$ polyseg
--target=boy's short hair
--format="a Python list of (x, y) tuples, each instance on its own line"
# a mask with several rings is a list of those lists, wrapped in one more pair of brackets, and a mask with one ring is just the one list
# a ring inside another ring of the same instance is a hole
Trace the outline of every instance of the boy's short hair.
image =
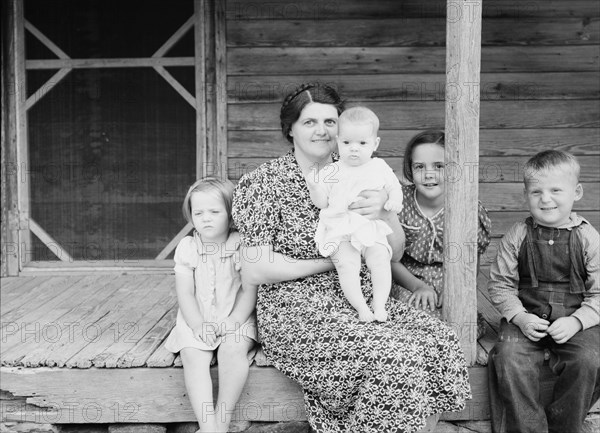
[(377, 116), (373, 111), (366, 107), (362, 106), (356, 106), (347, 109), (340, 114), (338, 121), (340, 126), (342, 122), (346, 121), (354, 123), (366, 123), (371, 125), (373, 129), (373, 133), (375, 136), (378, 134), (379, 126), (379, 120)]
[(579, 182), (580, 169), (580, 165), (575, 156), (567, 152), (558, 150), (547, 150), (538, 153), (529, 159), (525, 164), (523, 168), (524, 183), (526, 187), (529, 180), (533, 179), (536, 173), (549, 170), (564, 165), (568, 165), (577, 182)]
[(182, 204), (182, 212), (186, 221), (193, 224), (191, 209), (191, 197), (194, 192), (214, 192), (223, 200), (228, 216), (230, 229), (234, 229), (234, 225), (232, 215), (232, 208), (233, 194), (235, 186), (229, 179), (222, 179), (215, 176), (208, 176), (198, 180), (190, 186)]

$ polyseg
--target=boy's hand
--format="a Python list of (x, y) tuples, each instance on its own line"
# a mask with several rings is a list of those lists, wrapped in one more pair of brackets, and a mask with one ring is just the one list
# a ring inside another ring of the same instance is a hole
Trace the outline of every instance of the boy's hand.
[(519, 327), (522, 333), (530, 340), (536, 342), (548, 335), (546, 332), (550, 323), (546, 320), (540, 318), (536, 315), (524, 312), (521, 312), (512, 319), (512, 323)]
[(434, 288), (428, 285), (423, 285), (415, 290), (410, 297), (408, 301), (408, 305), (412, 305), (413, 301), (415, 308), (419, 308), (423, 310), (430, 309), (430, 311), (434, 311), (436, 307), (441, 307), (442, 303), (441, 298), (438, 297), (437, 293)]
[(570, 316), (560, 318), (555, 321), (548, 327), (547, 332), (554, 340), (558, 344), (563, 344), (569, 340), (574, 335), (582, 329), (582, 325), (580, 321), (574, 317)]

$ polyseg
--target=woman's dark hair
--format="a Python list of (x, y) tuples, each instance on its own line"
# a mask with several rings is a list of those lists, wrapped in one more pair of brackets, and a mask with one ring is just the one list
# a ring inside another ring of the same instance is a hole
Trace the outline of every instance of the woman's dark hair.
[(329, 85), (317, 82), (301, 84), (285, 98), (282, 104), (280, 115), (281, 127), (283, 135), (290, 143), (293, 143), (293, 139), (290, 133), (292, 126), (298, 119), (303, 109), (311, 102), (334, 105), (337, 110), (339, 116), (344, 109), (345, 100), (343, 101), (336, 90)]
[(421, 144), (437, 144), (445, 148), (445, 136), (444, 131), (436, 130), (427, 130), (416, 135), (410, 140), (405, 149), (403, 165), (403, 174), (406, 179), (412, 183), (413, 181), (413, 171), (412, 173), (413, 155), (414, 149)]

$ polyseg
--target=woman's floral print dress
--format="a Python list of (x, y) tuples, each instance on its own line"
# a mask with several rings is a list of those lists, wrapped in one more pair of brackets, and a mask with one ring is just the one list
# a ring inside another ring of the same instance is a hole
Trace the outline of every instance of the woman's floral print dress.
[[(415, 432), (424, 426), (426, 417), (438, 412), (462, 410), (471, 396), (464, 356), (454, 332), (443, 322), (393, 299), (388, 300), (388, 322), (359, 323), (357, 313), (343, 296), (335, 270), (292, 281), (260, 285), (258, 293), (257, 310), (259, 334), (267, 358), (277, 368), (303, 387), (307, 415), (312, 428), (319, 432), (362, 433)], [(314, 239), (320, 210), (312, 204), (304, 178), (292, 152), (284, 156), (264, 164), (254, 171), (243, 176), (234, 192), (233, 215), (244, 246), (271, 245), (274, 251), (295, 259), (310, 259), (320, 257)], [(361, 276), (364, 296), (371, 302), (372, 289), (368, 270), (363, 266)]]

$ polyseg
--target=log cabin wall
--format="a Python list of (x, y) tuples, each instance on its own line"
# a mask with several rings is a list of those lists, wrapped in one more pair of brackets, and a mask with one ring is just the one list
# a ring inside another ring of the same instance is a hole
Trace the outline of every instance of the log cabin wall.
[[(279, 129), (279, 106), (285, 94), (302, 82), (319, 80), (336, 86), (350, 104), (366, 104), (379, 115), (381, 122), (379, 153), (400, 175), (404, 148), (411, 136), (424, 129), (444, 127), (446, 10), (455, 19), (469, 19), (470, 10), (442, 1), (347, 1), (330, 2), (271, 1), (264, 3), (229, 1), (226, 8), (227, 48), (227, 105), (228, 173), (233, 180), (267, 159), (279, 156), (289, 148)], [(598, 228), (600, 220), (599, 71), (599, 7), (596, 1), (552, 1), (524, 2), (488, 0), (483, 2), (481, 79), (480, 158), (479, 167), (480, 199), (492, 215), (494, 236), (500, 237), (511, 224), (526, 215), (521, 170), (525, 161), (536, 152), (550, 148), (567, 150), (578, 156), (582, 167), (581, 181), (586, 192), (575, 208)], [(448, 97), (470, 97), (474, 88), (472, 83), (457, 83), (448, 93)], [(461, 167), (460, 175), (475, 177), (473, 167)], [(496, 251), (491, 247), (487, 256), (490, 260)]]
[[(56, 57), (33, 33), (31, 24), (74, 59), (148, 57), (200, 7), (205, 8), (206, 25), (189, 32), (167, 55), (177, 57), (205, 56), (207, 76), (216, 78), (206, 85), (208, 161), (235, 180), (267, 159), (281, 155), (290, 147), (279, 131), (278, 111), (284, 95), (304, 81), (321, 80), (337, 87), (350, 104), (367, 104), (380, 116), (382, 144), (379, 153), (400, 173), (404, 145), (419, 130), (444, 127), (446, 13), (454, 20), (468, 19), (476, 1), (461, 9), (456, 3), (437, 0), (309, 1), (272, 0), (265, 2), (202, 0), (175, 0), (166, 5), (163, 0), (86, 0), (18, 0), (2, 3), (24, 5), (24, 16), (30, 23), (25, 32), (24, 52), (31, 64)], [(196, 177), (197, 142), (202, 130), (194, 129), (195, 111), (152, 69), (74, 69), (42, 99), (31, 93), (51, 80), (56, 70), (27, 70), (26, 97), (36, 103), (28, 112), (28, 165), (14, 166), (15, 136), (4, 133), (18, 123), (17, 98), (26, 86), (2, 89), (2, 275), (18, 273), (14, 232), (26, 232), (26, 221), (20, 221), (15, 196), (24, 174), (31, 177), (31, 216), (50, 237), (67, 248), (75, 260), (83, 260), (93, 268), (103, 259), (118, 265), (153, 258), (185, 225), (178, 208), (187, 187)], [(552, 146), (571, 151), (581, 159), (584, 197), (575, 207), (598, 228), (600, 224), (599, 67), (599, 8), (597, 0), (519, 2), (512, 0), (485, 0), (483, 6), (480, 142), (480, 199), (492, 214), (494, 235), (499, 238), (513, 221), (526, 216), (520, 170), (528, 156)], [(12, 33), (3, 36), (3, 83), (9, 83), (18, 50), (13, 50)], [(33, 235), (26, 259), (56, 261), (58, 257)], [(194, 95), (194, 67), (166, 68), (189, 93)], [(471, 97), (473, 83), (457, 83), (448, 92), (449, 97)], [(202, 30), (215, 48), (204, 53), (193, 40)], [(461, 175), (475, 178), (472, 167), (461, 167)]]

